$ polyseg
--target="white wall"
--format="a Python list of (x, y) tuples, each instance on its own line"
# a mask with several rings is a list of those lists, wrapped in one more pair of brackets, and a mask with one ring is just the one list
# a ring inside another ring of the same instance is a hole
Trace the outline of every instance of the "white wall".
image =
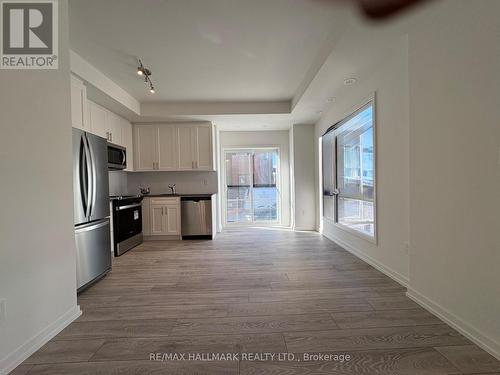
[[(282, 216), (282, 225), (286, 226), (290, 226), (290, 174), (289, 151), (289, 131), (252, 131), (234, 132), (220, 131), (220, 145), (222, 158), (224, 157), (222, 153), (224, 148), (255, 147), (278, 146), (280, 151), (281, 192), (282, 196), (281, 200), (282, 208), (281, 212)], [(224, 169), (220, 174), (220, 178), (223, 178)]]
[(293, 144), (293, 168), (292, 191), (294, 204), (292, 207), (292, 211), (294, 218), (294, 227), (298, 230), (315, 230), (316, 224), (316, 200), (315, 167), (315, 152), (314, 145), (315, 129), (314, 125), (293, 125), (291, 129)]
[[(323, 234), (349, 249), (357, 251), (357, 254), (377, 266), (402, 283), (407, 283), (408, 275), (408, 256), (405, 245), (409, 240), (409, 147), (407, 51), (407, 37), (399, 37), (394, 44), (393, 50), (373, 73), (371, 77), (353, 86), (331, 106), (316, 125), (316, 140), (315, 144), (316, 164), (318, 160), (318, 138), (332, 125), (351, 113), (376, 91), (376, 133), (377, 221), (378, 243), (374, 244), (341, 229), (325, 221), (323, 225)], [(316, 167), (317, 192), (321, 185)], [(317, 211), (318, 216), (320, 211), (318, 204)]]
[(289, 159), (290, 181), (290, 213), (291, 211), (290, 220), (290, 227), (295, 229), (295, 182), (294, 169), (295, 159), (294, 140), (294, 136), (293, 125), (289, 130)]
[[(217, 232), (221, 232), (223, 228), (222, 221), (222, 202), (221, 204), (222, 194), (221, 195), (222, 190), (221, 179), (217, 177), (217, 190), (218, 194), (216, 196), (216, 228)], [(214, 136), (215, 156), (216, 168), (218, 174), (221, 170), (221, 156), (219, 151), (220, 149), (220, 130), (219, 126), (214, 124)]]
[(498, 21), (500, 2), (495, 0), (453, 1), (437, 2), (425, 12), (410, 32), (409, 41), (410, 112), (411, 182), (410, 219), (411, 225), (410, 294), (429, 306), (458, 327), (479, 341), (500, 359), (500, 240), (498, 235), (500, 226), (500, 25)]
[(59, 0), (59, 69), (42, 71), (32, 70), (0, 70), (0, 194), (3, 198), (0, 219), (0, 299), (6, 300), (6, 320), (0, 323), (0, 373), (12, 369), (79, 314), (76, 297), (76, 278), (72, 183), (72, 138), (70, 108), (70, 74), (69, 69), (67, 0)]
[(217, 180), (217, 172), (208, 171), (202, 172), (139, 172), (127, 173), (127, 178), (128, 194), (140, 194), (140, 187), (150, 187), (153, 194), (170, 193), (169, 184), (176, 184), (176, 191), (179, 193), (215, 193), (218, 191)]

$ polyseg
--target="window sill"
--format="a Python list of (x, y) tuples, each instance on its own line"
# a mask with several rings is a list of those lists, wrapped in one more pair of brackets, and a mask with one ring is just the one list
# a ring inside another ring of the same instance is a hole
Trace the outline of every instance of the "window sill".
[(344, 225), (340, 224), (336, 222), (332, 219), (323, 217), (323, 221), (328, 223), (336, 228), (341, 230), (361, 239), (362, 239), (375, 245), (378, 245), (377, 234), (376, 236), (377, 231), (375, 228), (375, 234), (373, 237), (365, 234), (361, 232), (348, 227)]

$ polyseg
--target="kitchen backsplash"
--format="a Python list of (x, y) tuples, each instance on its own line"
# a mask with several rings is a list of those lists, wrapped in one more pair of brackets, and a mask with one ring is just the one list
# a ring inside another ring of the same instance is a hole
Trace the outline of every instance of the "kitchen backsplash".
[(169, 184), (176, 184), (176, 191), (179, 193), (216, 193), (218, 184), (216, 172), (143, 172), (137, 173), (127, 173), (127, 180), (128, 194), (140, 194), (140, 187), (150, 187), (152, 194), (167, 193), (171, 191), (168, 187)]
[(127, 173), (123, 171), (109, 171), (109, 192), (110, 196), (117, 195), (128, 195), (127, 186)]

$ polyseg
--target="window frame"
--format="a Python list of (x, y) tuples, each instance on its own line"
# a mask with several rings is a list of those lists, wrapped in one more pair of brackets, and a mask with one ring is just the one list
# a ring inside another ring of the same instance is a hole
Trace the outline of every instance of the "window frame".
[[(340, 127), (371, 105), (372, 109), (372, 126), (373, 148), (373, 164), (374, 168), (373, 183), (373, 204), (374, 226), (374, 232), (373, 236), (367, 234), (361, 231), (354, 229), (339, 222), (338, 213), (338, 195), (333, 198), (333, 210), (334, 215), (333, 220), (324, 216), (324, 207), (325, 187), (323, 177), (321, 183), (323, 187), (322, 191), (321, 208), (321, 220), (329, 223), (337, 228), (374, 244), (378, 244), (378, 218), (377, 189), (378, 174), (377, 151), (377, 116), (375, 94), (374, 94), (350, 110), (347, 114), (343, 115), (341, 120), (329, 127), (322, 136), (321, 139), (329, 133), (333, 133), (334, 138), (333, 151), (334, 149), (333, 164), (333, 183), (334, 189), (338, 189), (338, 179), (337, 141), (337, 137), (340, 132)], [(322, 163), (321, 174), (324, 175), (323, 155), (321, 155)]]

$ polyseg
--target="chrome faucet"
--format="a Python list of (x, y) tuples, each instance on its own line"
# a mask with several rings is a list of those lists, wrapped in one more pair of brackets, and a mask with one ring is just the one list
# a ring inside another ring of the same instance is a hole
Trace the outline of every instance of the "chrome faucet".
[(172, 184), (174, 185), (168, 185), (169, 189), (170, 187), (171, 193), (172, 195), (176, 195), (176, 184)]

